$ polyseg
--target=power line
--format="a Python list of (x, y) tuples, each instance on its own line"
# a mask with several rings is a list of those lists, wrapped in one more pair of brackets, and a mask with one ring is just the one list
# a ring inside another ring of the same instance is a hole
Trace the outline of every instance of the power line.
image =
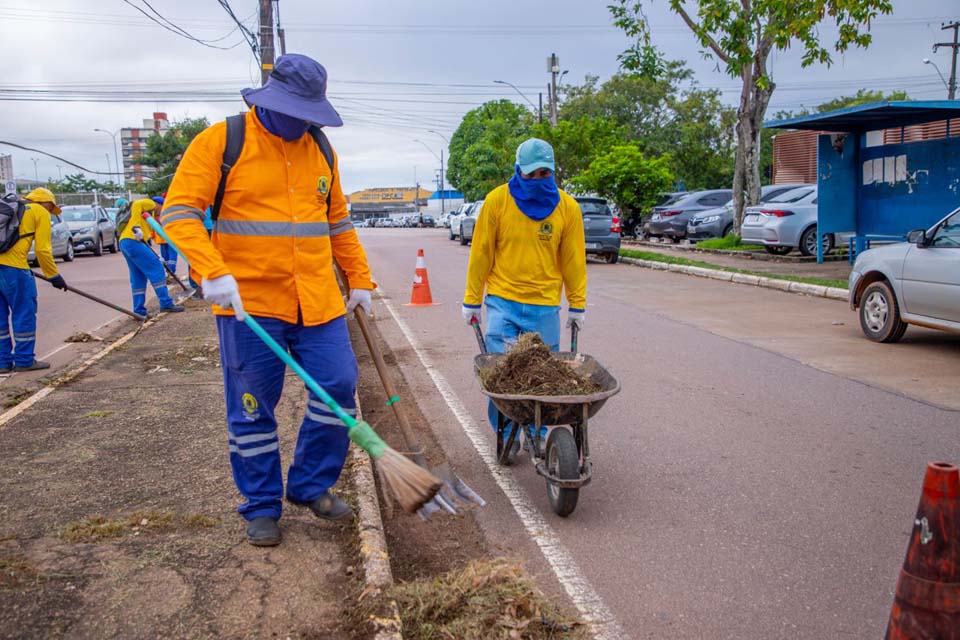
[[(124, 2), (138, 11), (150, 20), (170, 32), (207, 47), (215, 49), (226, 50), (233, 49), (241, 43), (239, 42), (230, 46), (219, 46), (198, 38), (170, 22), (157, 13), (164, 21), (162, 21), (152, 16), (145, 10), (141, 7), (135, 4), (130, 0), (123, 0)], [(152, 11), (157, 12), (144, 0), (143, 0)], [(165, 20), (170, 26), (164, 22)]]

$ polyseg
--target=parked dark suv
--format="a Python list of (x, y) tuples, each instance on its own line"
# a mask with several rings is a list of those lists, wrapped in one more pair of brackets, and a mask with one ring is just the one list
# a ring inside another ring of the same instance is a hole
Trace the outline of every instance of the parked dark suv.
[(695, 214), (708, 209), (713, 209), (722, 206), (732, 198), (732, 189), (727, 189), (690, 192), (654, 208), (646, 232), (650, 237), (667, 237), (676, 243), (686, 237), (688, 222)]
[(601, 255), (611, 264), (618, 262), (621, 240), (619, 218), (614, 215), (606, 199), (595, 197), (575, 197), (581, 210), (584, 225), (586, 253)]

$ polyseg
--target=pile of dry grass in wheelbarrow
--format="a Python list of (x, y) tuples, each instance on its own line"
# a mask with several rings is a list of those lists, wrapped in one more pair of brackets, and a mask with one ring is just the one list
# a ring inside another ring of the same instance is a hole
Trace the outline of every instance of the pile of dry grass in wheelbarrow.
[(521, 334), (516, 343), (494, 367), (480, 372), (481, 381), (488, 392), (499, 394), (545, 396), (588, 395), (601, 391), (601, 386), (590, 378), (581, 374), (567, 362), (555, 356), (537, 333)]

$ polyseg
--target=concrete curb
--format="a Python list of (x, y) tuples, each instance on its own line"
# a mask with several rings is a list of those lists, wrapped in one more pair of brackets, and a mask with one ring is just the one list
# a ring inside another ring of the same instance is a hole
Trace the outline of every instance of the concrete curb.
[[(359, 537), (359, 549), (364, 571), (364, 587), (363, 594), (376, 594), (394, 585), (382, 520), (371, 458), (361, 447), (351, 446), (351, 461), (352, 479), (358, 503), (357, 525)], [(397, 604), (392, 598), (386, 602), (388, 616), (372, 616), (370, 622), (375, 626), (374, 640), (402, 640), (402, 627)], [(358, 400), (357, 407), (357, 417), (362, 420), (362, 411)]]
[(660, 270), (670, 271), (700, 277), (755, 286), (787, 292), (843, 301), (848, 301), (848, 293), (847, 289), (804, 283), (715, 269), (653, 261), (621, 256), (620, 261), (631, 265)]

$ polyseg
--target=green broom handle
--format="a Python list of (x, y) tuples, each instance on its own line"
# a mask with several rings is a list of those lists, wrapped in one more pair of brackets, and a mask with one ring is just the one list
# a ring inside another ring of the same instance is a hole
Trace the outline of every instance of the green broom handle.
[[(295, 361), (293, 357), (272, 338), (251, 315), (247, 314), (243, 322), (287, 365), (298, 375), (308, 388), (312, 392), (322, 400), (346, 425), (349, 430), (358, 424), (357, 420), (344, 411), (336, 401)], [(151, 228), (159, 235), (180, 255), (186, 260), (187, 259), (158, 223), (152, 216), (147, 216), (146, 219)]]

